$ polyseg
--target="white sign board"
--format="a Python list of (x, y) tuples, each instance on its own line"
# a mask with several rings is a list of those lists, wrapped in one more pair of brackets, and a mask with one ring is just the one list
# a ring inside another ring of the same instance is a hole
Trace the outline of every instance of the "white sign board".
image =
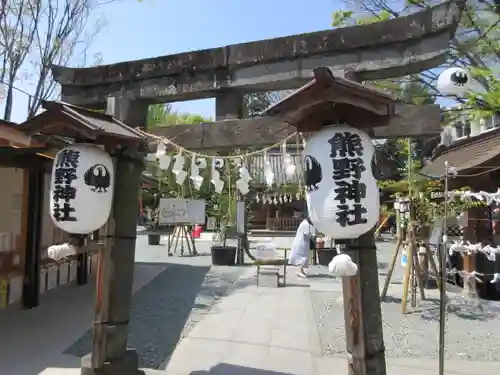
[(205, 224), (205, 200), (174, 199), (172, 198), (161, 198), (159, 206), (159, 225), (178, 224)]
[(276, 246), (272, 243), (259, 243), (257, 246), (257, 256), (256, 256), (258, 260), (275, 259), (277, 258), (277, 250)]

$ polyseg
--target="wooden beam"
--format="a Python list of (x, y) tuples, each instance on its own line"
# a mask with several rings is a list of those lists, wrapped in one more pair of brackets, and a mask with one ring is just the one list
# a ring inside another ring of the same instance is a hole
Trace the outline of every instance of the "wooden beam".
[(331, 29), (315, 32), (276, 38), (152, 58), (87, 68), (71, 68), (52, 65), (52, 74), (55, 81), (61, 84), (62, 97), (64, 101), (83, 106), (102, 106), (108, 97), (126, 97), (146, 101), (150, 104), (164, 102), (203, 99), (214, 96), (219, 90), (232, 89), (259, 92), (298, 88), (311, 78), (313, 68), (321, 61), (321, 65), (330, 67), (334, 71), (342, 71), (349, 67), (355, 69), (357, 78), (361, 80), (373, 80), (415, 74), (435, 67), (445, 62), (448, 52), (449, 41), (453, 37), (465, 5), (465, 0), (456, 0), (442, 3), (412, 14), (376, 23)]
[[(269, 117), (252, 119), (233, 119), (208, 123), (159, 127), (151, 130), (152, 134), (170, 139), (175, 143), (187, 149), (192, 150), (219, 148), (259, 146), (267, 146), (279, 142), (297, 130), (278, 118)], [(432, 136), (441, 133), (440, 118), (440, 109), (438, 105), (415, 106), (411, 105), (396, 105), (396, 116), (392, 118), (387, 126), (375, 128), (373, 138), (377, 139), (386, 138), (410, 138), (420, 136)]]
[(41, 157), (35, 154), (19, 154), (11, 155), (0, 153), (0, 167), (17, 168), (34, 170), (37, 169), (50, 169), (52, 160)]
[(39, 142), (21, 131), (15, 128), (2, 124), (0, 124), (0, 140), (4, 140), (7, 141), (7, 144), (13, 144), (20, 147), (29, 147), (27, 146), (36, 147), (43, 147), (44, 145)]

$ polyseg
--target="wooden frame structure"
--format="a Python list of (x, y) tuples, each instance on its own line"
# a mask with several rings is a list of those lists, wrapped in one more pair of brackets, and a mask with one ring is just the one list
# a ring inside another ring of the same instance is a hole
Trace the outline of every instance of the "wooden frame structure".
[[(20, 232), (2, 232), (2, 251), (0, 255), (0, 283), (3, 287), (3, 299), (0, 303), (0, 308), (21, 300), (24, 307), (29, 308), (37, 306), (39, 302), (39, 295), (46, 290), (63, 283), (70, 278), (70, 266), (68, 262), (64, 275), (58, 275), (58, 265), (54, 273), (50, 264), (43, 259), (43, 237), (49, 237), (52, 242), (62, 235), (61, 231), (54, 230), (52, 226), (47, 226), (48, 221), (43, 219), (47, 204), (44, 204), (44, 190), (52, 161), (49, 148), (43, 137), (30, 136), (19, 130), (16, 124), (4, 122), (0, 125), (0, 174), (10, 173), (5, 180), (6, 184), (19, 184), (11, 188), (17, 197), (11, 196), (9, 204), (4, 204), (2, 208), (4, 212), (3, 216), (11, 222), (16, 220), (16, 211), (20, 211), (21, 215), (19, 223)], [(9, 189), (4, 189), (3, 194), (9, 194)]]
[[(48, 181), (55, 152), (62, 147), (72, 143), (72, 139), (81, 139), (85, 137), (91, 141), (105, 143), (114, 147), (130, 143), (130, 134), (141, 141), (143, 136), (109, 116), (56, 102), (45, 102), (43, 107), (47, 110), (19, 125), (11, 123), (0, 123), (0, 167), (22, 169), (21, 200), (19, 208), (22, 212), (21, 223), (21, 233), (13, 240), (9, 238), (8, 242), (13, 244), (13, 251), (0, 251), (0, 308), (7, 304), (15, 302), (21, 297), (23, 306), (28, 308), (37, 307), (41, 293), (56, 286), (76, 279), (77, 283), (81, 285), (86, 283), (95, 258), (92, 254), (103, 247), (103, 243), (99, 244), (102, 236), (97, 235), (94, 242), (78, 250), (78, 254), (58, 263), (48, 258), (46, 252), (48, 246), (67, 241), (67, 234), (54, 227), (48, 215)], [(3, 245), (5, 236), (0, 232), (0, 239)], [(123, 129), (124, 126), (131, 131), (128, 135)], [(103, 125), (109, 125), (106, 132)]]
[[(440, 145), (435, 151), (435, 155), (431, 163), (423, 168), (422, 172), (436, 178), (442, 177), (444, 173), (444, 162), (448, 161), (450, 167), (454, 167), (458, 173), (458, 177), (449, 179), (450, 188), (457, 189), (466, 186), (470, 187), (472, 191), (482, 191), (495, 192), (500, 186), (500, 173), (497, 169), (500, 164), (500, 128), (496, 128), (475, 136), (460, 140), (448, 146)], [(500, 267), (500, 255), (495, 262), (486, 261), (482, 253), (456, 255), (451, 257), (457, 269), (461, 269), (467, 272), (475, 271), (487, 275), (478, 277), (484, 282), (476, 284), (478, 295), (482, 298), (499, 299), (500, 295), (494, 284), (490, 283), (492, 276)], [(492, 212), (490, 207), (478, 206), (467, 209), (468, 224), (463, 231), (464, 239), (472, 243), (480, 243), (500, 245), (500, 233), (493, 233), (492, 222)], [(461, 283), (461, 279), (456, 281)]]

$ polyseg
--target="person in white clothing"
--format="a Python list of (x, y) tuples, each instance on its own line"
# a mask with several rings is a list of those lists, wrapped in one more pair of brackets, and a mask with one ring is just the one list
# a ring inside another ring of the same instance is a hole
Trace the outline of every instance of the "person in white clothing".
[(289, 264), (293, 265), (298, 266), (298, 270), (297, 274), (299, 277), (306, 278), (307, 274), (304, 269), (308, 267), (310, 248), (311, 250), (311, 243), (314, 243), (314, 236), (315, 230), (310, 219), (306, 217), (299, 226), (291, 248), (291, 253), (290, 255)]

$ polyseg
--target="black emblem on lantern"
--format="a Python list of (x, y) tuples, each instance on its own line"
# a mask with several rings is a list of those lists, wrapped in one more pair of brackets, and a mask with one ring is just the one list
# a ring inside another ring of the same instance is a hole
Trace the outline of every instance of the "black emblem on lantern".
[(304, 175), (305, 183), (308, 193), (314, 190), (318, 190), (318, 185), (322, 179), (322, 170), (321, 166), (318, 161), (313, 156), (307, 155), (304, 159), (304, 164), (305, 166), (304, 171)]
[(84, 175), (84, 180), (86, 185), (92, 187), (91, 191), (99, 193), (107, 192), (107, 189), (110, 185), (110, 179), (111, 181), (109, 170), (104, 165), (100, 164), (96, 164), (87, 170)]
[(457, 86), (463, 86), (468, 83), (468, 74), (462, 71), (456, 71), (451, 74), (450, 77), (451, 82), (455, 84)]

